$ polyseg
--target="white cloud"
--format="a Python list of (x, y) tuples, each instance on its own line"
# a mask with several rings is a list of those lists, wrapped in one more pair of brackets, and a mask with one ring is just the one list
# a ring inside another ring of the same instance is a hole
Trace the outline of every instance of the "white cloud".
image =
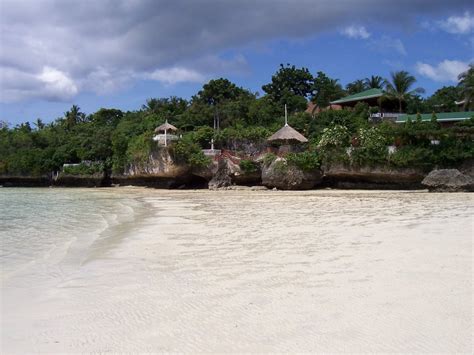
[(120, 71), (118, 70), (112, 71), (100, 66), (89, 73), (81, 82), (81, 89), (88, 90), (92, 91), (98, 94), (106, 94), (118, 91), (127, 85), (130, 81), (134, 79), (134, 74), (128, 71)]
[(400, 39), (387, 36), (382, 36), (381, 38), (372, 40), (369, 45), (374, 49), (386, 55), (397, 54), (404, 56), (406, 56), (407, 52), (403, 43)]
[(425, 63), (417, 62), (416, 66), (416, 70), (419, 74), (429, 78), (435, 81), (442, 82), (458, 82), (458, 75), (468, 69), (468, 63), (460, 61), (454, 60), (444, 60), (435, 66)]
[(371, 35), (366, 29), (364, 26), (351, 25), (343, 29), (341, 32), (344, 36), (354, 39), (366, 39), (370, 37)]
[(162, 82), (166, 84), (175, 84), (185, 82), (195, 82), (200, 83), (205, 81), (205, 77), (200, 73), (194, 70), (181, 67), (171, 67), (173, 68), (162, 69), (158, 69), (154, 71), (147, 76), (150, 79), (156, 80)]
[(460, 16), (451, 16), (445, 20), (438, 22), (439, 26), (444, 30), (449, 33), (456, 34), (468, 34), (474, 32), (474, 16), (469, 13), (471, 12), (466, 12)]
[(66, 73), (51, 67), (45, 66), (42, 71), (37, 77), (39, 81), (43, 83), (43, 89), (49, 99), (58, 100), (65, 100), (69, 99), (73, 97), (78, 93), (78, 89), (76, 85), (71, 78), (68, 77)]

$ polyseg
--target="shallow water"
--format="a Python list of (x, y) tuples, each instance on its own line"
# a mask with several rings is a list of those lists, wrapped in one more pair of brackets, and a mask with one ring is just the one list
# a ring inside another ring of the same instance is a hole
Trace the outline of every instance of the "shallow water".
[(473, 200), (470, 194), (430, 194), (422, 192), (332, 191), (289, 192), (257, 191), (171, 191), (122, 189), (0, 189), (0, 224), (2, 280), (2, 351), (7, 352), (100, 352), (107, 351), (146, 352), (179, 351), (192, 352), (269, 351), (302, 352), (470, 352), (472, 348), (472, 292)]

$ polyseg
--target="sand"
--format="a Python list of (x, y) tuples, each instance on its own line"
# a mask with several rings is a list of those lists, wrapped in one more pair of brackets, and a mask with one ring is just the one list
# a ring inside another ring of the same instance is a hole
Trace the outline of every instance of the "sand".
[(89, 352), (244, 352), (471, 353), (473, 325), (473, 271), (472, 267), (474, 203), (470, 194), (431, 194), (423, 192), (323, 191), (298, 192), (250, 191), (196, 191), (122, 190), (144, 199), (154, 214), (113, 230), (118, 239), (110, 238), (93, 244), (84, 262), (60, 275), (42, 274), (42, 279), (30, 285), (4, 287), (2, 293), (2, 348), (4, 353), (46, 352), (51, 353)]

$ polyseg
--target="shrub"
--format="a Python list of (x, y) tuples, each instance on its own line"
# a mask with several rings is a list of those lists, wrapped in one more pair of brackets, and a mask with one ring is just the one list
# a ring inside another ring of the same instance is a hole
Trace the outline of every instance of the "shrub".
[(432, 166), (433, 157), (433, 153), (430, 149), (422, 147), (406, 146), (398, 149), (390, 156), (390, 163), (395, 166), (400, 167), (419, 167), (428, 168)]
[(211, 127), (207, 126), (204, 126), (197, 129), (191, 133), (192, 139), (195, 142), (201, 145), (201, 147), (206, 147), (206, 148), (210, 145), (211, 139), (212, 139), (214, 135), (214, 131)]
[(286, 157), (288, 163), (297, 167), (304, 171), (312, 171), (320, 167), (321, 163), (320, 159), (316, 152), (310, 151), (307, 151), (299, 153), (289, 153)]
[(372, 127), (367, 129), (363, 128), (359, 129), (357, 138), (359, 146), (352, 151), (351, 156), (351, 160), (358, 165), (371, 165), (377, 163), (382, 163), (386, 161), (388, 153), (387, 146), (387, 139), (378, 128)]
[(92, 175), (96, 174), (101, 173), (104, 171), (104, 164), (101, 162), (84, 162), (77, 165), (69, 166), (65, 166), (63, 169), (64, 174), (71, 175)]
[(347, 127), (340, 125), (334, 125), (336, 126), (326, 128), (323, 130), (322, 135), (318, 143), (318, 148), (324, 150), (330, 149), (334, 147), (348, 146), (350, 137)]
[(260, 142), (264, 140), (272, 134), (270, 130), (266, 128), (257, 126), (253, 126), (247, 127), (238, 126), (236, 127), (229, 127), (217, 132), (214, 136), (215, 141), (220, 144), (228, 146), (229, 142), (237, 140), (251, 142)]
[(258, 171), (259, 169), (257, 163), (251, 160), (244, 159), (240, 161), (239, 166), (243, 173), (253, 173)]
[(145, 133), (140, 135), (133, 137), (130, 141), (127, 148), (126, 155), (128, 163), (143, 164), (147, 162), (149, 157), (151, 153), (151, 146), (153, 142), (149, 133)]
[(275, 154), (271, 153), (267, 153), (263, 158), (263, 162), (265, 166), (267, 166), (271, 164), (277, 157)]
[(187, 136), (177, 142), (170, 147), (170, 152), (176, 162), (188, 164), (190, 167), (199, 168), (206, 167), (211, 163), (211, 159), (205, 156), (200, 146), (196, 143), (192, 141), (192, 137)]

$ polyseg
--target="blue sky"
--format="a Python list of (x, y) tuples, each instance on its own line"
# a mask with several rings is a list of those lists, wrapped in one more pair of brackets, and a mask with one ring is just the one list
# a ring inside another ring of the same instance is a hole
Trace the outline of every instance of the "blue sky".
[(202, 1), (196, 5), (188, 1), (169, 2), (142, 0), (62, 1), (48, 0), (18, 1), (2, 0), (1, 19), (0, 63), (1, 69), (0, 120), (15, 124), (40, 118), (47, 122), (61, 116), (75, 103), (85, 112), (90, 114), (102, 107), (112, 107), (127, 110), (139, 109), (147, 98), (174, 96), (190, 98), (210, 79), (224, 77), (252, 91), (262, 93), (261, 86), (269, 82), (281, 62), (309, 68), (312, 73), (322, 71), (344, 84), (373, 75), (388, 77), (391, 71), (407, 70), (418, 78), (417, 85), (425, 88), (427, 96), (444, 85), (456, 85), (456, 76), (474, 61), (474, 8), (468, 1), (431, 1), (427, 10), (425, 1), (373, 1), (369, 0), (353, 1), (254, 1), (230, 2)]

